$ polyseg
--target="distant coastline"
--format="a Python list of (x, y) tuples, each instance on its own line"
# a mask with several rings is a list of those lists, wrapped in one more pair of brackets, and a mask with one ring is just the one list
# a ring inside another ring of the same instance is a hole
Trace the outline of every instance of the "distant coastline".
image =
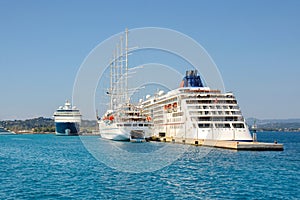
[(264, 120), (253, 118), (249, 118), (246, 120), (249, 127), (251, 131), (252, 129), (252, 127), (254, 123), (255, 123), (257, 127), (257, 131), (270, 131), (289, 132), (300, 132), (300, 119), (264, 119)]
[(35, 132), (31, 130), (21, 130), (17, 131), (13, 131), (17, 134), (55, 134), (55, 132), (45, 132), (41, 131), (39, 132)]
[[(37, 118), (22, 120), (8, 120), (0, 121), (0, 126), (4, 127), (6, 129), (14, 132), (17, 134), (55, 134), (55, 125), (54, 120), (50, 118), (39, 117)], [(96, 128), (96, 119), (95, 121), (91, 120), (83, 120), (81, 124), (81, 131), (86, 133), (90, 133), (94, 131)]]
[[(0, 125), (8, 130), (12, 131), (18, 134), (55, 134), (55, 129), (54, 120), (50, 118), (39, 117), (37, 118), (22, 120), (8, 120), (0, 121)], [(253, 131), (251, 127), (255, 122), (257, 126), (257, 131), (261, 132), (263, 131), (296, 132), (300, 132), (300, 119), (283, 119), (277, 120), (279, 119), (262, 120), (253, 118), (249, 118), (246, 120), (249, 127), (251, 131)], [(96, 120), (82, 120), (81, 127), (81, 132), (91, 133), (97, 128), (97, 124)]]

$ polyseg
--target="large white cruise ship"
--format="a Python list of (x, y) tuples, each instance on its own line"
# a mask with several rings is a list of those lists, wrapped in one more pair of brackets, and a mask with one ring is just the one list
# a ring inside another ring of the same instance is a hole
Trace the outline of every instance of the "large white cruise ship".
[(71, 103), (68, 101), (66, 101), (64, 106), (60, 106), (56, 111), (54, 114), (55, 125), (56, 131), (56, 135), (65, 136), (74, 135), (78, 135), (80, 130), (79, 131), (81, 120), (81, 115), (78, 109), (74, 106), (72, 107)]
[(180, 88), (170, 91), (165, 94), (162, 90), (153, 96), (147, 95), (146, 100), (142, 101), (141, 105), (145, 113), (153, 119), (153, 135), (159, 137), (165, 137), (177, 139), (212, 140), (252, 141), (252, 137), (246, 124), (236, 100), (234, 96), (231, 92), (227, 93), (222, 93), (218, 90), (213, 90), (208, 87), (204, 87), (202, 82), (196, 70), (186, 71), (186, 75), (180, 85)]
[[(142, 109), (136, 105), (130, 103), (130, 99), (128, 95), (128, 31), (126, 28), (125, 46), (123, 42), (122, 37), (117, 49), (116, 52), (119, 52), (119, 54), (114, 54), (114, 58), (110, 64), (110, 87), (107, 92), (110, 97), (110, 101), (109, 108), (106, 112), (102, 117), (98, 117), (99, 130), (101, 137), (107, 139), (120, 141), (129, 140), (134, 142), (138, 142), (145, 141), (145, 138), (150, 137), (150, 131), (152, 124), (150, 116), (144, 115)], [(124, 45), (125, 49), (122, 48)]]

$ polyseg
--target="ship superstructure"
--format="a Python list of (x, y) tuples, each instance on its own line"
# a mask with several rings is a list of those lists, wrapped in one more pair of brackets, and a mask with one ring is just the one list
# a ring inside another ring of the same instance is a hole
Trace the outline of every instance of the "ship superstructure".
[(200, 77), (198, 75), (196, 70), (186, 71), (186, 75), (182, 81), (179, 88), (171, 91), (165, 94), (161, 91), (151, 97), (148, 95), (145, 100), (140, 103), (146, 115), (149, 115), (153, 120), (153, 135), (160, 137), (164, 137), (185, 139), (221, 140), (252, 141), (251, 135), (240, 110), (235, 97), (232, 92), (223, 93), (219, 90), (213, 90), (208, 87), (204, 87)]
[(78, 135), (80, 130), (81, 116), (81, 115), (78, 109), (74, 106), (73, 107), (69, 101), (66, 101), (64, 106), (60, 106), (56, 111), (54, 114), (55, 125), (56, 131), (56, 135), (63, 135), (67, 136), (72, 135)]

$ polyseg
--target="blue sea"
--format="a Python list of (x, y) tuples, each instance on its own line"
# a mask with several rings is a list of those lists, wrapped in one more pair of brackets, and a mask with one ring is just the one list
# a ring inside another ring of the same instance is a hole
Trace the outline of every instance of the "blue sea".
[[(0, 135), (0, 199), (300, 199), (300, 133), (278, 132), (258, 132), (258, 141), (271, 142), (277, 141), (284, 144), (284, 151), (274, 152), (237, 151), (231, 150), (161, 143), (145, 143), (141, 144), (106, 141), (96, 136), (70, 137), (50, 135)], [(171, 155), (166, 151), (171, 151), (178, 156), (170, 160)], [(150, 156), (151, 152), (155, 152), (155, 156)], [(91, 143), (92, 149), (86, 146)], [(185, 149), (179, 152), (178, 149)]]

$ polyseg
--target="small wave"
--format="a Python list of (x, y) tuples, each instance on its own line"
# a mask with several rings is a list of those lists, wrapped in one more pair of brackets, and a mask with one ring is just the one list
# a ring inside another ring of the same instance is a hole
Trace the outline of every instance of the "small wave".
[(28, 141), (33, 139), (25, 138), (12, 138), (11, 140), (25, 141)]

